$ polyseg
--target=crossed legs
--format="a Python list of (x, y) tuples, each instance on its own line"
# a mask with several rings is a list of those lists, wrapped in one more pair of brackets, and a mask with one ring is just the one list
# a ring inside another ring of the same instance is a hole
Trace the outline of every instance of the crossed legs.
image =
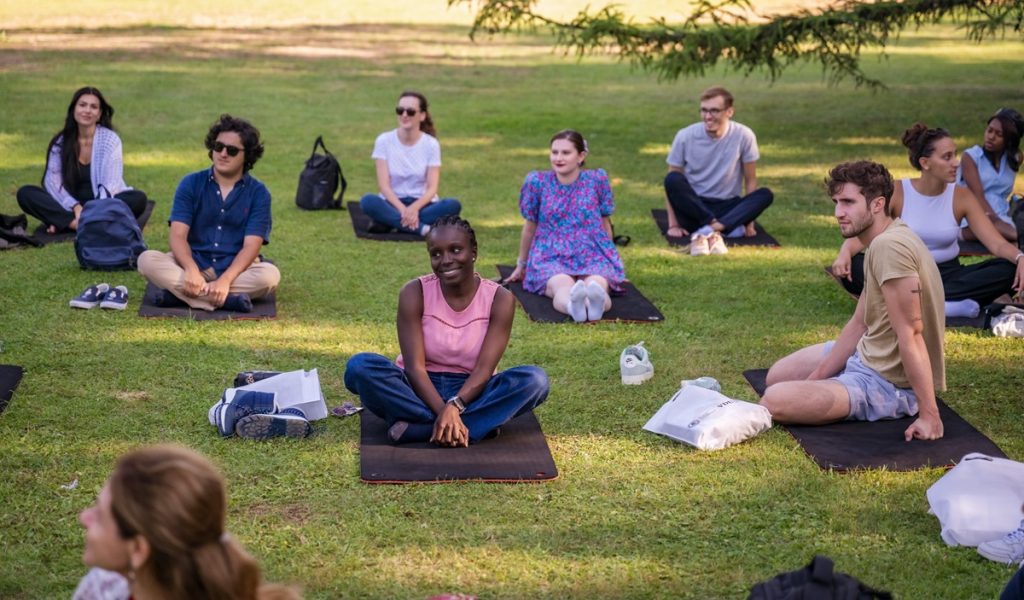
[(828, 352), (824, 343), (803, 348), (777, 361), (770, 369), (766, 379), (767, 387), (760, 403), (767, 408), (775, 421), (781, 423), (814, 425), (839, 421), (847, 418), (851, 411), (850, 397), (846, 386), (833, 379), (819, 380), (806, 380)]
[(554, 308), (558, 312), (569, 315), (577, 322), (600, 320), (605, 312), (611, 308), (612, 303), (608, 292), (609, 286), (608, 282), (604, 277), (597, 275), (591, 275), (576, 277), (565, 274), (553, 275), (547, 282), (545, 290), (545, 296), (552, 298)]

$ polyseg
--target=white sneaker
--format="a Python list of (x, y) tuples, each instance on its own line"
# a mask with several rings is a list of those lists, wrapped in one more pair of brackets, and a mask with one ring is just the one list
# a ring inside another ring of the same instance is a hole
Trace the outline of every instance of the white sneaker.
[(702, 256), (710, 254), (709, 237), (696, 233), (691, 236), (689, 249), (690, 249), (690, 256)]
[(654, 368), (649, 359), (649, 353), (643, 346), (644, 341), (639, 343), (625, 348), (620, 355), (620, 368), (622, 384), (627, 385), (637, 385), (652, 378), (654, 374)]
[(709, 236), (707, 243), (708, 245), (710, 254), (715, 255), (728, 254), (728, 249), (720, 232), (716, 232)]
[(1024, 560), (1024, 519), (1016, 530), (1015, 530), (996, 540), (980, 543), (977, 548), (979, 554), (990, 560), (1009, 565), (1019, 563)]

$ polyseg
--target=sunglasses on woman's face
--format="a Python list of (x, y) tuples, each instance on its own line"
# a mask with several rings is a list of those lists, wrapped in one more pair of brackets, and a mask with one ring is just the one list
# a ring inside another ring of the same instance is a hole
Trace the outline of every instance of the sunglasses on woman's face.
[(214, 153), (220, 153), (226, 150), (228, 155), (231, 157), (237, 156), (243, 149), (232, 145), (228, 145), (218, 141), (219, 142), (215, 142), (212, 149)]
[(401, 116), (404, 114), (410, 117), (414, 117), (418, 114), (418, 110), (413, 108), (405, 108), (400, 106), (395, 108), (396, 115)]

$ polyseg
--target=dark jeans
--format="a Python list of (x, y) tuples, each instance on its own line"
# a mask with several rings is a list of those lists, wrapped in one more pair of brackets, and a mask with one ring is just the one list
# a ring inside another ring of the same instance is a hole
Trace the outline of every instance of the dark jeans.
[(1009, 581), (1000, 595), (999, 600), (1024, 600), (1024, 568), (1018, 570)]
[[(1012, 292), (1012, 284), (1016, 271), (1016, 265), (1004, 259), (995, 258), (971, 265), (962, 265), (958, 258), (937, 264), (941, 277), (946, 301), (954, 301), (972, 299), (983, 307), (987, 306), (1000, 296)], [(851, 260), (851, 271), (852, 281), (840, 280), (844, 288), (852, 294), (859, 296), (864, 287), (864, 253), (859, 253)]]
[[(401, 226), (401, 214), (385, 199), (377, 194), (368, 194), (363, 196), (360, 202), (363, 212), (374, 221), (385, 224), (399, 231), (415, 233), (420, 233)], [(446, 216), (459, 214), (461, 209), (460, 203), (454, 199), (447, 198), (426, 204), (419, 211), (420, 227), (424, 225), (431, 225), (439, 219)], [(407, 206), (415, 202), (416, 198), (399, 198)]]
[(726, 199), (716, 199), (699, 196), (694, 190), (683, 173), (671, 171), (665, 176), (664, 185), (669, 203), (680, 225), (691, 233), (715, 219), (724, 226), (723, 233), (728, 233), (738, 226), (752, 222), (773, 203), (773, 193), (767, 188), (761, 187), (745, 196)]
[[(346, 365), (344, 380), (347, 389), (360, 397), (363, 405), (374, 414), (385, 420), (389, 428), (398, 420), (410, 423), (402, 437), (403, 442), (429, 442), (437, 415), (417, 396), (403, 370), (387, 357), (371, 353), (361, 353), (352, 357)], [(480, 395), (468, 404), (461, 418), (468, 429), (471, 441), (478, 442), (495, 429), (516, 416), (532, 410), (546, 400), (549, 390), (549, 380), (543, 369), (535, 366), (517, 366), (493, 375)], [(444, 373), (428, 372), (430, 379), (441, 398), (446, 400), (457, 393), (469, 375), (457, 373)]]
[[(74, 219), (74, 212), (67, 210), (43, 188), (33, 185), (27, 185), (21, 187), (17, 192), (17, 200), (22, 211), (47, 225), (53, 225), (59, 230), (66, 230)], [(113, 196), (123, 201), (137, 218), (144, 212), (148, 199), (145, 193), (139, 190), (126, 190)], [(79, 200), (84, 205), (88, 200)]]

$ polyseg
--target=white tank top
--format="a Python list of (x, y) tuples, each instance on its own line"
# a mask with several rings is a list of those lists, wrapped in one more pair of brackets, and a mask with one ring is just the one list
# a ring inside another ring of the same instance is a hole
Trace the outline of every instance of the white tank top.
[(903, 198), (902, 219), (923, 241), (936, 263), (942, 263), (956, 258), (959, 253), (958, 236), (960, 232), (960, 227), (953, 214), (953, 200), (955, 184), (951, 182), (939, 196), (925, 196), (915, 190), (909, 179), (902, 179)]

